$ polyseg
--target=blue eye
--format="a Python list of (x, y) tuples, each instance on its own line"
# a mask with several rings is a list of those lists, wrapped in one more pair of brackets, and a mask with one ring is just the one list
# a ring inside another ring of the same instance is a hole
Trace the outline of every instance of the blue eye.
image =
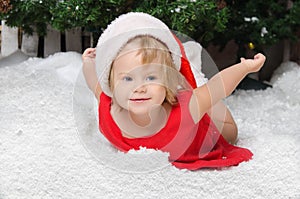
[(149, 76), (145, 79), (148, 81), (152, 81), (158, 79), (154, 76)]
[(132, 78), (128, 76), (126, 76), (122, 78), (122, 80), (127, 81), (132, 81)]

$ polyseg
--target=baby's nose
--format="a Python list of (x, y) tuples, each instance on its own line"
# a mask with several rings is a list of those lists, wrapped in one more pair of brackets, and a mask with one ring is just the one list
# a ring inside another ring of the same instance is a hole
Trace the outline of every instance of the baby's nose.
[(137, 86), (134, 91), (135, 92), (146, 92), (147, 88), (147, 85), (143, 84), (138, 86)]

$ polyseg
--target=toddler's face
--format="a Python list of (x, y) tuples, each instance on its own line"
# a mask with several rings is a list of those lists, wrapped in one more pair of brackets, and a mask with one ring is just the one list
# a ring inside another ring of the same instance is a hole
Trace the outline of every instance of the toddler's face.
[(141, 55), (136, 55), (138, 51), (132, 51), (120, 56), (114, 61), (112, 74), (113, 80), (113, 94), (114, 98), (119, 105), (123, 108), (137, 115), (141, 115), (149, 113), (152, 108), (162, 104), (164, 102), (166, 95), (166, 89), (164, 85), (163, 75), (163, 66), (154, 60), (153, 63), (143, 65), (141, 62)]

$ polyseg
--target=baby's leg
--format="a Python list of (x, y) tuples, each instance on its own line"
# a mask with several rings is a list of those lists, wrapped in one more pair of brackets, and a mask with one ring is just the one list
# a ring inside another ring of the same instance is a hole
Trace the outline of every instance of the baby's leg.
[(230, 112), (226, 106), (224, 105), (222, 101), (220, 101), (209, 110), (208, 113), (211, 118), (220, 132), (223, 136), (229, 143), (233, 144), (236, 142), (238, 134), (238, 131), (237, 126)]

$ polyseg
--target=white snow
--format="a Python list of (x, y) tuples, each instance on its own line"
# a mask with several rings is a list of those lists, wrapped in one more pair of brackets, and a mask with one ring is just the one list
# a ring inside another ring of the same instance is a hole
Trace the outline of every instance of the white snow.
[(244, 17), (244, 21), (246, 22), (250, 22), (255, 23), (253, 22), (257, 22), (260, 20), (256, 17), (250, 17), (252, 18), (248, 17)]
[(31, 58), (21, 63), (8, 66), (0, 65), (0, 198), (138, 198), (284, 198), (300, 198), (299, 157), (300, 129), (299, 125), (300, 117), (300, 67), (292, 62), (282, 64), (272, 79), (273, 88), (262, 91), (238, 91), (225, 100), (236, 120), (239, 130), (239, 138), (238, 145), (250, 149), (254, 154), (253, 160), (243, 163), (236, 167), (232, 167), (220, 170), (201, 170), (195, 171), (179, 170), (168, 163), (167, 158), (168, 154), (153, 150), (143, 148), (139, 151), (131, 151), (127, 154), (119, 152), (108, 143), (98, 131), (97, 122), (97, 104), (85, 85), (81, 72), (81, 55), (74, 52), (58, 53), (45, 59)]

